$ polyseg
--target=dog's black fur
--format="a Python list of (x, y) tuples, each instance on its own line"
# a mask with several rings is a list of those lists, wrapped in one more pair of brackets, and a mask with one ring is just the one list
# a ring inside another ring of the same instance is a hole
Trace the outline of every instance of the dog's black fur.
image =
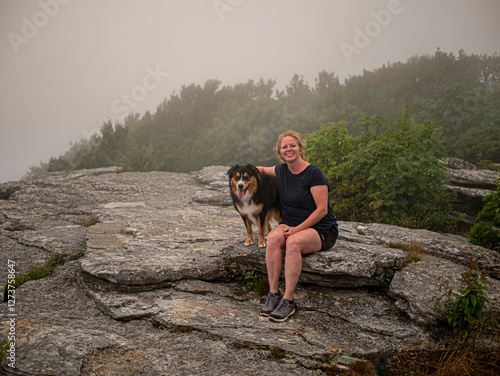
[(258, 247), (266, 247), (266, 242), (265, 237), (271, 230), (271, 220), (275, 220), (279, 223), (281, 220), (282, 209), (278, 191), (278, 186), (276, 178), (272, 178), (260, 173), (256, 166), (248, 164), (244, 166), (235, 165), (228, 170), (230, 191), (234, 206), (241, 216), (245, 225), (247, 235), (245, 245), (249, 245), (253, 244), (253, 240), (252, 223), (258, 227)]

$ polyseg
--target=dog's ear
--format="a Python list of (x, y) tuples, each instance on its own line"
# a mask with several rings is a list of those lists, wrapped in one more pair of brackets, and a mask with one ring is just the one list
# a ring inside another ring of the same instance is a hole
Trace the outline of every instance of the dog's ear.
[(236, 169), (240, 167), (238, 164), (236, 164), (230, 168), (227, 172), (227, 175), (229, 175), (233, 173)]
[(257, 167), (251, 164), (247, 164), (247, 168), (254, 171), (255, 173), (259, 174), (260, 172)]

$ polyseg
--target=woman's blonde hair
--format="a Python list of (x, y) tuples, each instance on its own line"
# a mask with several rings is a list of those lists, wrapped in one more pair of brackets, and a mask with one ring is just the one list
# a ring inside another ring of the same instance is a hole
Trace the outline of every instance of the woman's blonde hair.
[(287, 130), (287, 131), (279, 135), (278, 140), (273, 150), (274, 150), (276, 158), (277, 158), (280, 163), (285, 163), (285, 162), (281, 155), (281, 145), (283, 138), (289, 136), (293, 137), (296, 141), (300, 151), (302, 159), (306, 161), (307, 161), (307, 158), (305, 150), (305, 143), (302, 138), (301, 134), (293, 130)]

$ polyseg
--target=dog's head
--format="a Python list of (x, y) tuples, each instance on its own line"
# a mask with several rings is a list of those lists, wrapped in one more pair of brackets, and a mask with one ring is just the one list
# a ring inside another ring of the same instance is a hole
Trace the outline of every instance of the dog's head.
[(251, 197), (257, 189), (258, 178), (259, 174), (259, 170), (254, 166), (250, 164), (245, 165), (247, 166), (242, 166), (236, 165), (230, 168), (227, 173), (229, 177), (229, 182), (231, 191), (236, 194), (239, 199), (243, 199), (247, 193)]

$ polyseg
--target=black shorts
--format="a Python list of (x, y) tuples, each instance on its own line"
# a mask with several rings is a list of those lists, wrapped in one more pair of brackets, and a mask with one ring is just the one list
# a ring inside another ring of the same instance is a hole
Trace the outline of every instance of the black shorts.
[(338, 235), (338, 231), (335, 225), (329, 229), (323, 230), (325, 229), (320, 229), (314, 228), (318, 233), (320, 237), (322, 246), (321, 251), (326, 250), (328, 250), (333, 247), (336, 242)]

